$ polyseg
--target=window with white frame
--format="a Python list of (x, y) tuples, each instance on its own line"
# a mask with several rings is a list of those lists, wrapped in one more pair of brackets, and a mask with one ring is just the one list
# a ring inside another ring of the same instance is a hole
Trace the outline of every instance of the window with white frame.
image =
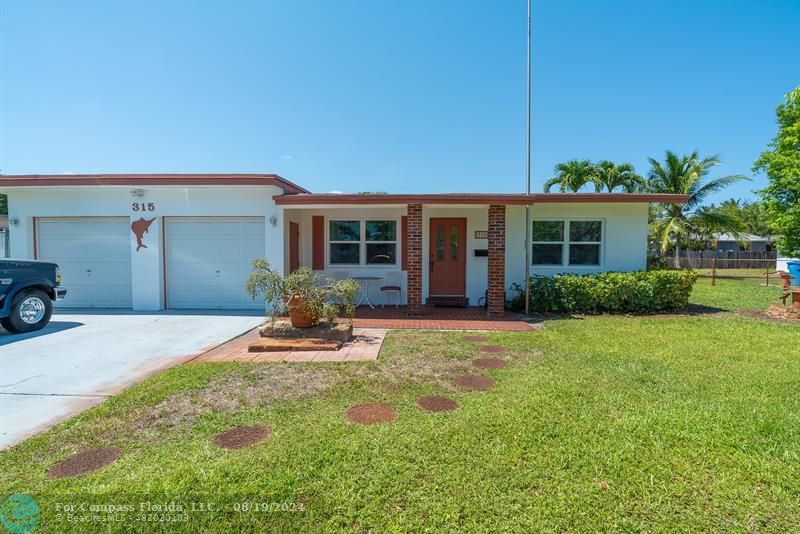
[(397, 220), (370, 219), (360, 220), (329, 220), (329, 265), (397, 265)]
[(597, 266), (601, 264), (603, 224), (601, 220), (539, 220), (533, 221), (532, 234), (532, 264), (542, 266)]

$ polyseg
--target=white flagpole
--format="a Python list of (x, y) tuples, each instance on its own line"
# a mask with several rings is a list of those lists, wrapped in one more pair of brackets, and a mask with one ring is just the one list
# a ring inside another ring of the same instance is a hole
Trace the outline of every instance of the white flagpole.
[[(526, 195), (531, 195), (531, 0), (527, 0), (527, 51), (526, 74), (527, 88), (526, 95), (527, 132), (526, 137)], [(525, 209), (525, 313), (528, 314), (530, 305), (530, 282), (531, 250), (531, 209), (530, 204), (526, 204)]]

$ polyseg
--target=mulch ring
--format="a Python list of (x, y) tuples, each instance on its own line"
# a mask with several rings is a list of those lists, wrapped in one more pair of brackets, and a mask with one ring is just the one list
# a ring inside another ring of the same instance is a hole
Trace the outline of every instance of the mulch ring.
[(508, 351), (508, 349), (504, 347), (495, 345), (481, 345), (479, 348), (480, 351), (486, 353), (502, 353)]
[(459, 375), (454, 378), (455, 385), (468, 389), (479, 391), (489, 390), (495, 386), (495, 380), (491, 378), (479, 375)]
[(230, 450), (239, 450), (267, 439), (271, 434), (271, 430), (264, 426), (239, 426), (220, 433), (212, 438), (212, 442), (218, 447)]
[(490, 339), (486, 336), (474, 335), (469, 335), (471, 336), (466, 336), (463, 338), (465, 341), (474, 342), (484, 342), (489, 340)]
[(499, 358), (478, 358), (472, 360), (472, 364), (474, 367), (488, 369), (499, 369), (507, 367), (508, 363), (507, 361)]
[(122, 455), (123, 451), (118, 447), (111, 446), (90, 449), (76, 453), (57, 463), (46, 472), (49, 479), (58, 479), (82, 475), (102, 468), (114, 462)]
[(422, 409), (429, 412), (439, 412), (455, 410), (458, 406), (458, 403), (454, 400), (446, 397), (436, 396), (422, 396), (417, 401), (418, 406)]
[(393, 407), (389, 405), (380, 403), (369, 403), (365, 404), (354, 405), (349, 408), (346, 413), (347, 418), (352, 422), (365, 425), (377, 424), (391, 422), (395, 420), (397, 416)]

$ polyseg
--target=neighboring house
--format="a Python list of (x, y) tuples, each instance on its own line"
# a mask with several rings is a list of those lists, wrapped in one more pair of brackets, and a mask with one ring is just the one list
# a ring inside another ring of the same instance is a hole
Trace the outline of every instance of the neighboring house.
[(254, 302), (242, 291), (253, 258), (263, 257), (282, 273), (303, 265), (332, 276), (373, 276), (372, 301), (379, 301), (378, 288), (384, 280), (399, 283), (410, 313), (421, 313), (424, 303), (441, 301), (475, 305), (488, 289), (488, 315), (501, 315), (507, 288), (524, 280), (525, 230), (525, 204), (532, 204), (532, 274), (580, 273), (645, 270), (648, 229), (648, 209), (650, 202), (686, 202), (683, 195), (604, 193), (532, 194), (314, 194), (276, 175), (237, 174), (183, 175), (60, 175), (0, 176), (0, 192), (8, 194), (12, 257), (30, 257), (58, 262), (69, 297), (64, 307), (131, 308), (135, 310), (264, 308), (263, 302)]
[(772, 239), (768, 237), (764, 237), (750, 234), (740, 234), (740, 238), (737, 240), (736, 236), (728, 233), (719, 233), (713, 235), (712, 244), (717, 243), (713, 250), (722, 251), (741, 251), (750, 250), (753, 252), (766, 252), (771, 250), (772, 243)]

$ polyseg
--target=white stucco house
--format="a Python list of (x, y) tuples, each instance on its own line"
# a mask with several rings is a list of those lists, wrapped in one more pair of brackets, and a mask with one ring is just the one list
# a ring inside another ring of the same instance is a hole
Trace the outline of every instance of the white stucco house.
[(501, 314), (506, 292), (513, 282), (522, 283), (525, 269), (525, 204), (532, 206), (531, 274), (583, 273), (646, 269), (648, 205), (654, 202), (686, 202), (683, 195), (609, 193), (525, 194), (315, 194), (274, 174), (239, 174), (119, 175), (0, 175), (0, 193), (8, 194), (10, 256), (58, 262), (69, 294), (60, 306), (143, 310), (264, 308), (245, 294), (243, 287), (253, 259), (261, 256), (284, 273), (303, 265), (332, 276), (369, 276), (377, 280), (369, 289), (373, 302), (382, 302), (381, 285), (400, 285), (400, 297), (411, 313), (421, 313), (425, 303), (444, 301), (473, 305), (488, 293), (488, 314)]

